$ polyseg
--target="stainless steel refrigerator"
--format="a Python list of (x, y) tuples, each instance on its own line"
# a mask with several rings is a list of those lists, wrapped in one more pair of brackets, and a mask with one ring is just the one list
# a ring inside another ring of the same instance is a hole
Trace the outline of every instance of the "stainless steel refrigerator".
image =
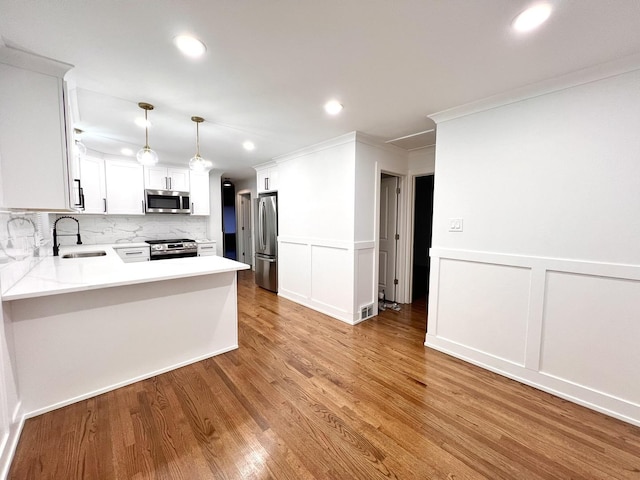
[(277, 197), (276, 193), (268, 193), (266, 194), (260, 194), (257, 200), (257, 210), (255, 234), (256, 234), (255, 275), (256, 285), (277, 293), (278, 278), (277, 257), (277, 235), (278, 231), (277, 224), (278, 219), (277, 214)]

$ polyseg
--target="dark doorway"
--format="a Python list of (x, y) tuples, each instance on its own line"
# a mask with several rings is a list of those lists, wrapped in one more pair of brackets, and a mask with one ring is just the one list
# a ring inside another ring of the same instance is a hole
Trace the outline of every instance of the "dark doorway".
[(229, 179), (225, 179), (222, 183), (222, 219), (223, 241), (223, 256), (230, 259), (237, 260), (236, 233), (237, 230), (236, 225), (235, 188), (234, 184)]
[(432, 239), (433, 201), (434, 179), (433, 175), (415, 177), (414, 216), (413, 261), (412, 296), (412, 302), (427, 296), (429, 289), (429, 272), (430, 266), (429, 249), (431, 245)]

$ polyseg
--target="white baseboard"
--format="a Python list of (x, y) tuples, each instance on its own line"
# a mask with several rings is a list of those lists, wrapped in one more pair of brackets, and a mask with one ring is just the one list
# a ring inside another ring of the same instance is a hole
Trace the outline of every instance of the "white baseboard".
[(530, 370), (524, 367), (445, 339), (427, 335), (424, 345), (485, 369), (567, 400), (593, 410), (640, 427), (640, 406), (590, 388), (536, 371)]
[(13, 418), (7, 438), (3, 449), (0, 453), (0, 479), (5, 480), (8, 475), (17, 447), (26, 417), (20, 413), (21, 405), (19, 402), (14, 411)]

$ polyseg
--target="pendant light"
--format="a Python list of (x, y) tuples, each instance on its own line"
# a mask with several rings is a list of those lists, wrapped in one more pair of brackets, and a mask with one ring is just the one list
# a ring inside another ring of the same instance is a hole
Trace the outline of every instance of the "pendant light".
[(77, 128), (74, 128), (74, 152), (78, 158), (79, 158), (85, 155), (87, 150), (85, 145), (82, 143), (81, 138), (83, 131)]
[(154, 106), (147, 103), (141, 102), (137, 105), (145, 111), (145, 146), (137, 152), (136, 156), (139, 163), (145, 166), (152, 166), (158, 163), (158, 156), (156, 152), (152, 150), (149, 146), (148, 137), (148, 111), (154, 109)]
[(189, 160), (189, 167), (192, 171), (201, 172), (208, 172), (212, 168), (212, 164), (210, 161), (206, 160), (200, 155), (199, 144), (199, 124), (205, 121), (202, 117), (192, 116), (191, 120), (196, 123), (196, 155)]

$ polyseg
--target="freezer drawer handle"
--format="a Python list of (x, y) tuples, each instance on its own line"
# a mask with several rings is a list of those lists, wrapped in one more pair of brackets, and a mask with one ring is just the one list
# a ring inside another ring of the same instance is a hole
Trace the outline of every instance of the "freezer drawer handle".
[(261, 257), (257, 257), (258, 260), (263, 261), (270, 263), (274, 263), (277, 261), (274, 259), (270, 259)]

